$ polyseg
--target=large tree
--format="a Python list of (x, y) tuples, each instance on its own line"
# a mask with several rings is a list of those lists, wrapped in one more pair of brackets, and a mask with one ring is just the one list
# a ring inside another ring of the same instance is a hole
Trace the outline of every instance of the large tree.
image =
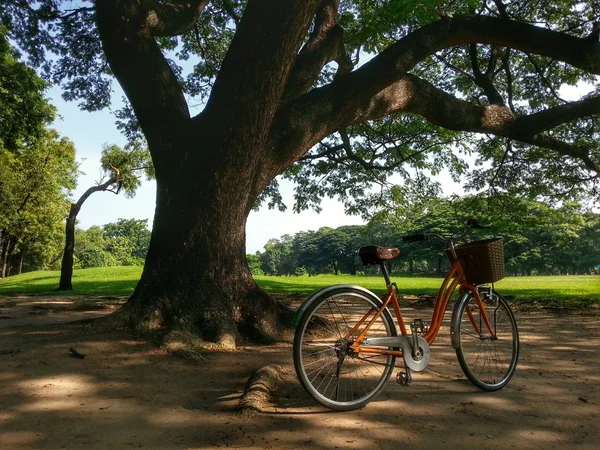
[[(276, 337), (280, 318), (288, 312), (268, 297), (254, 282), (244, 259), (246, 218), (264, 189), (272, 189), (275, 178), (299, 160), (313, 162), (320, 159), (353, 161), (368, 171), (383, 167), (388, 154), (396, 155), (391, 167), (414, 153), (426, 152), (428, 143), (414, 139), (380, 154), (365, 146), (358, 155), (352, 149), (348, 128), (393, 115), (416, 115), (424, 122), (456, 132), (480, 133), (480, 142), (492, 137), (485, 156), (502, 166), (528, 152), (541, 172), (549, 160), (556, 176), (593, 180), (600, 174), (596, 121), (600, 108), (600, 97), (593, 94), (574, 102), (564, 101), (556, 92), (555, 85), (591, 79), (600, 72), (600, 47), (594, 7), (590, 2), (469, 1), (281, 0), (162, 0), (98, 0), (74, 11), (61, 9), (59, 0), (42, 0), (32, 8), (28, 2), (9, 1), (0, 15), (6, 17), (13, 35), (36, 60), (46, 44), (64, 56), (55, 64), (54, 79), (65, 77), (70, 98), (83, 99), (83, 105), (92, 108), (108, 104), (107, 77), (112, 73), (119, 80), (148, 144), (156, 170), (157, 200), (152, 237), (144, 271), (134, 293), (116, 317), (143, 328), (190, 328), (224, 345), (232, 345), (240, 333), (257, 337)], [(184, 80), (177, 65), (172, 62), (173, 55), (198, 60), (193, 76)], [(205, 108), (192, 116), (185, 91), (205, 97)], [(40, 31), (38, 38), (31, 38), (36, 25)], [(360, 65), (366, 52), (372, 59)], [(50, 33), (42, 23), (54, 24)], [(323, 141), (321, 150), (310, 150)], [(325, 140), (336, 132), (340, 138)], [(439, 147), (451, 142), (442, 138)]]

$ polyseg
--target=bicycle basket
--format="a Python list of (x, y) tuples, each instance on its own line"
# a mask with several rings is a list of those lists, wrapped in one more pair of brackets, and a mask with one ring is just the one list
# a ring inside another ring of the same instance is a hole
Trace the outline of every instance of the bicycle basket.
[[(463, 268), (467, 281), (472, 284), (476, 285), (480, 284), (493, 283), (500, 280), (505, 277), (503, 242), (501, 238), (495, 238), (470, 242), (454, 247)], [(446, 254), (452, 263), (452, 257), (449, 250), (446, 250)]]

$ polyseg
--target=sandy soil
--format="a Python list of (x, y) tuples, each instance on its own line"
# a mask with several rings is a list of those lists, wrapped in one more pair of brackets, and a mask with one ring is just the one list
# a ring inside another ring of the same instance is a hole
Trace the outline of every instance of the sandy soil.
[[(492, 394), (480, 392), (465, 381), (445, 333), (432, 347), (431, 371), (415, 375), (411, 387), (402, 387), (391, 380), (379, 399), (358, 412), (336, 413), (323, 409), (304, 393), (294, 375), (290, 343), (261, 347), (243, 347), (240, 351), (210, 353), (206, 362), (191, 363), (151, 344), (120, 332), (94, 331), (84, 321), (109, 313), (114, 306), (105, 307), (106, 299), (0, 297), (0, 448), (4, 450), (21, 449), (198, 449), (218, 447), (243, 448), (474, 448), (481, 449), (600, 448), (600, 317), (591, 315), (559, 315), (543, 311), (518, 313), (522, 346), (518, 372), (505, 390)], [(283, 367), (283, 379), (273, 398), (254, 419), (244, 418), (236, 409), (249, 375), (265, 364), (277, 364)], [(83, 360), (71, 356), (70, 347), (87, 356)], [(413, 312), (427, 319), (427, 312)]]

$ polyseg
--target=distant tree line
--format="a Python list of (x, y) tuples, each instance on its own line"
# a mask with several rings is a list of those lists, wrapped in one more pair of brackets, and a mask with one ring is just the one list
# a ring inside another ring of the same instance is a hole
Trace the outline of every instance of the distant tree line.
[(82, 268), (112, 266), (130, 266), (143, 265), (149, 245), (151, 232), (147, 227), (147, 219), (140, 220), (136, 219), (120, 219), (116, 222), (106, 224), (102, 226), (92, 226), (86, 230), (76, 229), (76, 236), (74, 256), (74, 268)]
[(575, 203), (567, 203), (555, 208), (538, 202), (500, 197), (491, 200), (477, 197), (430, 199), (408, 203), (402, 199), (391, 208), (376, 213), (366, 226), (345, 226), (334, 229), (325, 227), (315, 231), (304, 231), (268, 241), (263, 250), (247, 257), (251, 269), (254, 274), (281, 275), (296, 275), (376, 273), (377, 267), (363, 267), (358, 257), (358, 247), (367, 244), (400, 247), (401, 255), (390, 266), (393, 273), (441, 275), (449, 266), (442, 243), (429, 240), (406, 245), (400, 238), (404, 235), (425, 232), (451, 234), (464, 229), (464, 223), (468, 217), (476, 217), (483, 223), (491, 223), (492, 229), (463, 237), (471, 241), (493, 237), (503, 237), (507, 273), (512, 275), (561, 274), (580, 274), (589, 273), (600, 264), (600, 215)]

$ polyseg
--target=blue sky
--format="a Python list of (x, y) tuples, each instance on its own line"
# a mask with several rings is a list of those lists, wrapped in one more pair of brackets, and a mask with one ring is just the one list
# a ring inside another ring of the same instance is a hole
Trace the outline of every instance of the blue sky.
[[(72, 196), (74, 200), (78, 199), (87, 189), (100, 181), (102, 175), (99, 169), (99, 163), (103, 144), (125, 145), (126, 140), (116, 128), (114, 115), (108, 110), (92, 113), (81, 111), (75, 102), (62, 101), (60, 88), (54, 87), (48, 93), (52, 103), (57, 107), (59, 117), (52, 126), (75, 143), (77, 154), (77, 160), (83, 173), (79, 176), (77, 187)], [(307, 211), (297, 214), (291, 212), (293, 201), (293, 186), (287, 182), (282, 182), (282, 194), (289, 210), (284, 213), (264, 207), (258, 212), (251, 212), (247, 224), (247, 253), (253, 253), (261, 249), (270, 238), (277, 238), (284, 234), (292, 234), (304, 230), (314, 230), (324, 226), (337, 227), (343, 225), (362, 224), (362, 220), (355, 216), (345, 216), (343, 206), (334, 200), (324, 199), (322, 212)], [(120, 218), (148, 219), (150, 227), (153, 219), (155, 204), (155, 182), (144, 181), (133, 200), (108, 192), (94, 193), (84, 204), (78, 216), (79, 227), (86, 229), (93, 225), (101, 225), (116, 221)], [(121, 98), (120, 92), (112, 98)]]
[[(77, 150), (77, 160), (83, 173), (78, 177), (78, 185), (72, 196), (76, 201), (86, 189), (100, 181), (99, 161), (103, 144), (125, 145), (126, 140), (116, 128), (114, 115), (108, 110), (91, 113), (80, 110), (76, 103), (62, 101), (60, 88), (54, 87), (48, 93), (52, 103), (57, 107), (59, 117), (53, 125), (60, 133), (73, 141)], [(334, 227), (364, 223), (359, 217), (345, 215), (343, 205), (331, 199), (323, 199), (322, 212), (307, 211), (297, 214), (292, 212), (293, 198), (293, 187), (289, 182), (281, 181), (283, 201), (288, 205), (288, 211), (269, 210), (266, 206), (257, 212), (251, 212), (247, 224), (247, 252), (252, 253), (263, 249), (264, 244), (270, 239), (305, 230), (315, 230), (323, 226)], [(94, 193), (85, 203), (78, 216), (79, 226), (85, 229), (93, 225), (102, 225), (123, 218), (147, 219), (151, 227), (155, 205), (155, 182), (144, 181), (135, 198), (130, 199), (107, 192)], [(442, 184), (446, 194), (461, 192), (460, 186), (453, 183), (448, 174), (442, 174), (438, 179)], [(560, 91), (565, 98), (575, 99), (591, 89), (566, 87)], [(116, 81), (113, 86), (116, 91), (112, 99), (119, 99), (123, 96)]]

